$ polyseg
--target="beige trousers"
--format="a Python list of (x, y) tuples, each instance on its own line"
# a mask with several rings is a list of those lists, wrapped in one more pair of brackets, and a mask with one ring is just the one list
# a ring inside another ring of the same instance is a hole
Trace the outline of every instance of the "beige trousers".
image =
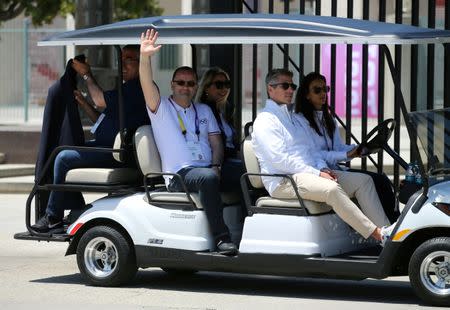
[[(308, 173), (302, 173), (294, 174), (293, 178), (297, 185), (301, 198), (320, 202), (324, 202), (331, 206), (337, 215), (365, 238), (367, 239), (374, 231), (376, 227), (380, 227), (391, 224), (385, 214), (377, 193), (372, 179), (369, 175), (353, 172), (340, 171), (334, 170), (338, 177), (337, 182), (323, 178), (319, 176)], [(278, 186), (272, 194), (273, 197), (281, 199), (292, 199), (297, 197), (291, 184), (288, 180), (283, 179), (282, 183)], [(350, 200), (355, 197), (360, 205), (361, 209)]]

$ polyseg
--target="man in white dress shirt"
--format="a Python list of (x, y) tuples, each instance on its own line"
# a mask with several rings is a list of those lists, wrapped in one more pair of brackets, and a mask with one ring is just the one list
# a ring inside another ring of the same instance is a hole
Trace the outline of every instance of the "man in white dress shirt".
[[(274, 69), (267, 74), (266, 79), (267, 91), (269, 98), (263, 111), (259, 113), (253, 125), (252, 144), (263, 174), (290, 174), (296, 183), (300, 196), (304, 199), (324, 202), (331, 206), (338, 216), (351, 226), (365, 238), (373, 237), (380, 242), (386, 237), (382, 227), (390, 224), (384, 212), (376, 192), (371, 178), (364, 174), (330, 170), (320, 153), (311, 153), (309, 137), (305, 133), (290, 107), (297, 86), (292, 82), (293, 73), (285, 69)], [(262, 177), (263, 182), (270, 195), (276, 198), (292, 199), (297, 198), (289, 180), (276, 177)], [(356, 197), (361, 206), (361, 210), (351, 201), (350, 197)]]
[[(155, 45), (158, 33), (153, 30), (145, 32), (141, 36), (141, 51), (140, 74), (141, 84), (152, 126), (155, 140), (162, 162), (163, 172), (176, 173), (181, 176), (189, 191), (197, 192), (207, 217), (212, 234), (215, 239), (218, 252), (225, 255), (234, 255), (238, 252), (236, 245), (231, 242), (228, 229), (223, 220), (223, 207), (219, 190), (219, 181), (220, 169), (223, 159), (223, 145), (221, 139), (221, 133), (211, 109), (207, 105), (192, 102), (197, 88), (197, 77), (195, 71), (189, 67), (181, 67), (175, 70), (171, 83), (172, 95), (168, 97), (160, 96), (159, 91), (153, 81), (153, 76), (151, 66), (151, 57), (162, 47)], [(169, 191), (183, 191), (182, 183), (176, 178), (166, 177), (166, 185)]]

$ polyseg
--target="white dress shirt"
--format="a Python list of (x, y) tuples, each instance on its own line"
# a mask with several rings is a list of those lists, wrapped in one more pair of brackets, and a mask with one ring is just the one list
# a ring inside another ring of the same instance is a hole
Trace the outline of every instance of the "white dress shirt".
[[(320, 155), (312, 152), (313, 145), (310, 142), (310, 137), (306, 136), (302, 130), (299, 123), (294, 120), (293, 113), (288, 110), (288, 106), (284, 104), (279, 105), (272, 100), (268, 99), (265, 107), (261, 113), (259, 113), (253, 124), (252, 140), (252, 144), (256, 157), (258, 158), (262, 173), (273, 174), (284, 174), (309, 173), (319, 175), (322, 168), (327, 168), (327, 165)], [(281, 182), (283, 178), (273, 177), (263, 177), (262, 179), (266, 189), (271, 195)]]
[(333, 134), (333, 138), (330, 137), (325, 127), (325, 122), (323, 118), (323, 111), (314, 111), (314, 119), (322, 135), (319, 135), (310, 125), (308, 120), (300, 113), (295, 115), (296, 120), (300, 122), (306, 134), (310, 136), (314, 146), (314, 150), (315, 150), (321, 153), (321, 157), (324, 158), (328, 166), (332, 169), (342, 169), (337, 163), (350, 160), (352, 159), (347, 157), (347, 152), (355, 148), (357, 145), (348, 145), (343, 143), (341, 139), (339, 129), (335, 119), (333, 119), (335, 126), (335, 130)]

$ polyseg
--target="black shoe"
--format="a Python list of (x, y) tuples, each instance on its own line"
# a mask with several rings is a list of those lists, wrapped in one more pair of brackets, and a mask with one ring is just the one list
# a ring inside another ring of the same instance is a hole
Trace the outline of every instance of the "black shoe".
[(217, 249), (220, 254), (229, 256), (233, 256), (237, 255), (238, 251), (237, 247), (234, 243), (227, 241), (229, 242), (223, 241), (219, 241), (217, 245)]
[(39, 221), (35, 224), (31, 226), (32, 229), (40, 233), (61, 233), (65, 230), (63, 228), (63, 224), (62, 220), (58, 220), (54, 218), (47, 214), (45, 214), (42, 218), (38, 220)]

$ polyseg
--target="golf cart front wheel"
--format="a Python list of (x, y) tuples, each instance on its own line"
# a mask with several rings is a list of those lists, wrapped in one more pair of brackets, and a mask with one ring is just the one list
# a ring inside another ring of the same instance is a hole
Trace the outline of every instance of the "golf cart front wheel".
[(409, 267), (409, 275), (412, 286), (417, 295), (427, 303), (438, 306), (450, 306), (450, 237), (440, 237), (428, 240), (417, 248), (411, 257)]
[(135, 275), (137, 271), (136, 261), (134, 251), (132, 246), (121, 232), (110, 226), (93, 227), (86, 231), (81, 238), (77, 247), (77, 261), (79, 269), (83, 277), (92, 285), (105, 286), (118, 286), (131, 280)]

